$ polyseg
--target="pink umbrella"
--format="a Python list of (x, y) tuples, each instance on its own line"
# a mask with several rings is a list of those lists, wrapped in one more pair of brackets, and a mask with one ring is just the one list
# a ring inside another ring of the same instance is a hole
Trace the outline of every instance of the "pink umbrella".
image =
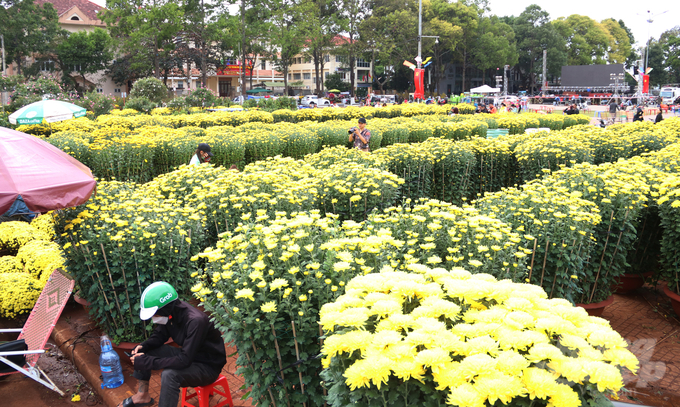
[(11, 206), (20, 194), (30, 210), (36, 212), (42, 212), (76, 206), (86, 202), (90, 197), (96, 185), (90, 169), (72, 157), (52, 145), (33, 136), (6, 128), (0, 127), (0, 214), (5, 213)]

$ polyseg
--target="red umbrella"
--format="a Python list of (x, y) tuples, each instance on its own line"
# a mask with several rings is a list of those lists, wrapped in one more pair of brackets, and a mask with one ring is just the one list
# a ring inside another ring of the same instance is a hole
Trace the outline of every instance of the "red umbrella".
[(91, 172), (86, 166), (54, 146), (33, 136), (9, 129), (0, 127), (0, 214), (5, 213), (11, 206), (20, 194), (30, 210), (36, 212), (42, 212), (76, 206), (86, 202), (91, 195), (96, 185)]

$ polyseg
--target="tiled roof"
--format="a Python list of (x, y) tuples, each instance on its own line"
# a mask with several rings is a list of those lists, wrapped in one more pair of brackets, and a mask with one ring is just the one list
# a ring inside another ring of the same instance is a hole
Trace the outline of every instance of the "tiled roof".
[(42, 5), (46, 3), (51, 3), (56, 10), (59, 17), (65, 14), (75, 6), (83, 12), (89, 19), (98, 20), (97, 13), (98, 11), (104, 8), (88, 0), (34, 0), (34, 3), (38, 5)]

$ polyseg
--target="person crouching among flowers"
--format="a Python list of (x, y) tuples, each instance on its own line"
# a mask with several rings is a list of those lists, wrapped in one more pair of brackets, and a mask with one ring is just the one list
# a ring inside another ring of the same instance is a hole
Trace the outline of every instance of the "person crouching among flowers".
[(195, 154), (190, 161), (189, 165), (198, 165), (202, 163), (210, 162), (213, 155), (211, 151), (211, 146), (206, 143), (200, 143), (197, 148)]

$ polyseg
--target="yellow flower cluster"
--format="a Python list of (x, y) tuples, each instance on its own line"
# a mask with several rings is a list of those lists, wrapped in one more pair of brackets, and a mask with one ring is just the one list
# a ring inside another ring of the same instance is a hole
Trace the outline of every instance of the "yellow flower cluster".
[(576, 407), (581, 405), (578, 390), (595, 384), (599, 391), (614, 395), (623, 387), (621, 367), (635, 372), (638, 367), (637, 358), (626, 349), (627, 343), (602, 319), (588, 316), (585, 311), (563, 300), (548, 300), (546, 294), (540, 287), (497, 280), (489, 274), (471, 274), (462, 268), (446, 269), (412, 265), (410, 273), (389, 271), (356, 277), (347, 284), (346, 293), (333, 302), (322, 306), (319, 323), (329, 335), (323, 344), (324, 365), (331, 370), (340, 370), (349, 390), (359, 392), (353, 399), (366, 401), (380, 396), (373, 391), (402, 393), (390, 383), (391, 376), (400, 379), (400, 388), (413, 380), (421, 383), (412, 389), (431, 388), (435, 396), (452, 405), (480, 407), (500, 401), (506, 405), (515, 399), (544, 400), (555, 406)]
[(50, 241), (54, 236), (54, 220), (51, 214), (37, 216), (31, 223), (20, 221), (0, 222), (0, 316), (10, 318), (30, 312), (47, 280), (54, 270), (64, 268), (65, 256), (58, 244)]

